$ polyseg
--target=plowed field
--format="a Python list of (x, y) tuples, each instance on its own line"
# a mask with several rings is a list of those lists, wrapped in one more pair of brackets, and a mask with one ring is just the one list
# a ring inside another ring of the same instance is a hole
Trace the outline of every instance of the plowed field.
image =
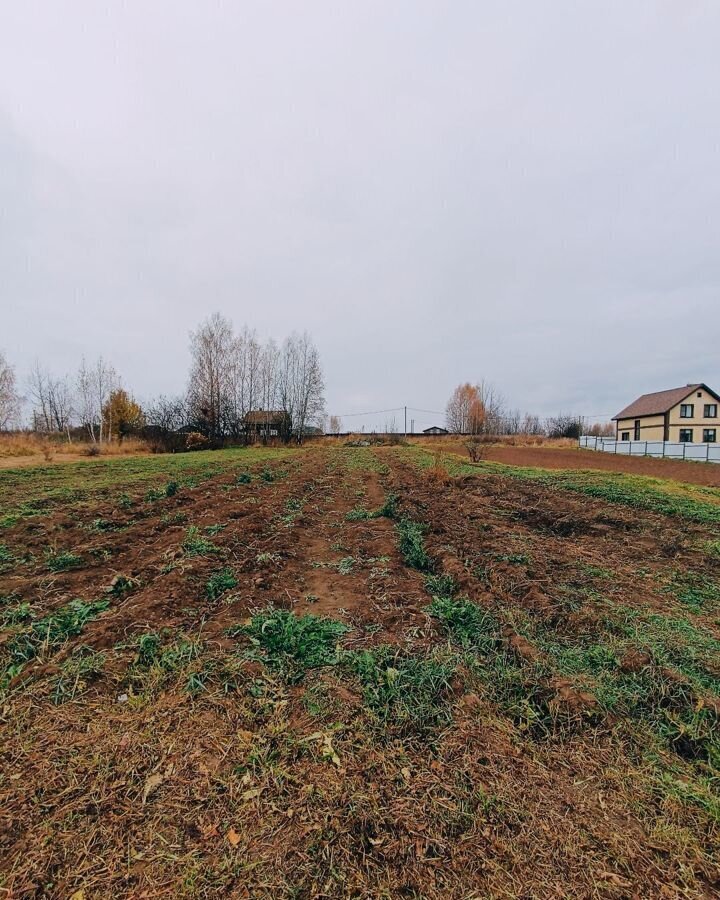
[(76, 464), (0, 472), (0, 898), (294, 897), (713, 897), (720, 886), (720, 490), (623, 476), (466, 465), (457, 458), (439, 464), (419, 448), (327, 448), (304, 450), (241, 450)]

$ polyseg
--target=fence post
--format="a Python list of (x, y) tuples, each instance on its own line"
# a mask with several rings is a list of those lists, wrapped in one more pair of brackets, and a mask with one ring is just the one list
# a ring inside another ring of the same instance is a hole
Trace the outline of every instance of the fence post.
[(687, 458), (686, 457), (686, 442), (684, 442), (683, 445), (683, 459)]
[(706, 461), (709, 461), (709, 454), (710, 446), (709, 441), (706, 446)]
[(647, 456), (648, 454), (648, 442), (646, 439), (645, 446), (645, 454), (643, 455)]

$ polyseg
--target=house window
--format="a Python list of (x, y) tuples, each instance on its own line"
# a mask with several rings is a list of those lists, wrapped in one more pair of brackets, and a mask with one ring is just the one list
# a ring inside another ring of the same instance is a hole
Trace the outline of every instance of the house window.
[(693, 429), (680, 429), (679, 436), (679, 440), (684, 443), (687, 442), (693, 443)]
[(694, 404), (681, 404), (680, 409), (680, 418), (693, 418), (694, 414)]
[(717, 418), (717, 404), (704, 404), (704, 418)]
[(621, 440), (624, 441), (629, 441), (630, 439), (630, 432), (628, 431), (625, 431), (621, 432)]
[(639, 442), (640, 438), (640, 420), (635, 420), (634, 425), (634, 440)]
[(716, 429), (703, 429), (703, 442), (708, 443), (716, 443)]

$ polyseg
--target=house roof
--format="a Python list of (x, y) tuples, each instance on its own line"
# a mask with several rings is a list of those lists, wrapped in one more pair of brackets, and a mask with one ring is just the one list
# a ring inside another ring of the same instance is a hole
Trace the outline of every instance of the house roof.
[(642, 395), (616, 415), (613, 420), (633, 418), (662, 414), (667, 412), (688, 397), (697, 390), (704, 389), (717, 398), (717, 394), (702, 383), (697, 383), (662, 391)]
[(422, 433), (426, 433), (436, 431), (444, 433), (448, 433), (447, 429), (441, 426), (431, 426), (431, 427), (424, 429)]
[(283, 423), (288, 416), (288, 412), (281, 410), (255, 410), (247, 413), (244, 417), (244, 422), (249, 425), (262, 424), (274, 424)]

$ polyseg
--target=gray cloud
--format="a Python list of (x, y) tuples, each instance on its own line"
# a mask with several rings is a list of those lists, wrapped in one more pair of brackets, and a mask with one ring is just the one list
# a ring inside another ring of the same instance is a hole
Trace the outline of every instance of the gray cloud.
[(106, 354), (139, 396), (183, 388), (188, 359), (187, 331), (215, 308), (269, 336), (307, 327), (314, 334), (326, 365), (329, 411), (342, 413), (404, 404), (440, 410), (456, 382), (485, 376), (500, 385), (513, 405), (541, 412), (614, 413), (637, 393), (702, 379), (720, 385), (718, 309), (720, 296), (720, 7), (713, 2), (547, 3), (219, 3), (164, 2), (108, 4), (79, 0), (71, 4), (11, 3), (0, 28), (0, 343), (23, 375), (37, 355), (58, 371), (73, 368), (81, 352)]

